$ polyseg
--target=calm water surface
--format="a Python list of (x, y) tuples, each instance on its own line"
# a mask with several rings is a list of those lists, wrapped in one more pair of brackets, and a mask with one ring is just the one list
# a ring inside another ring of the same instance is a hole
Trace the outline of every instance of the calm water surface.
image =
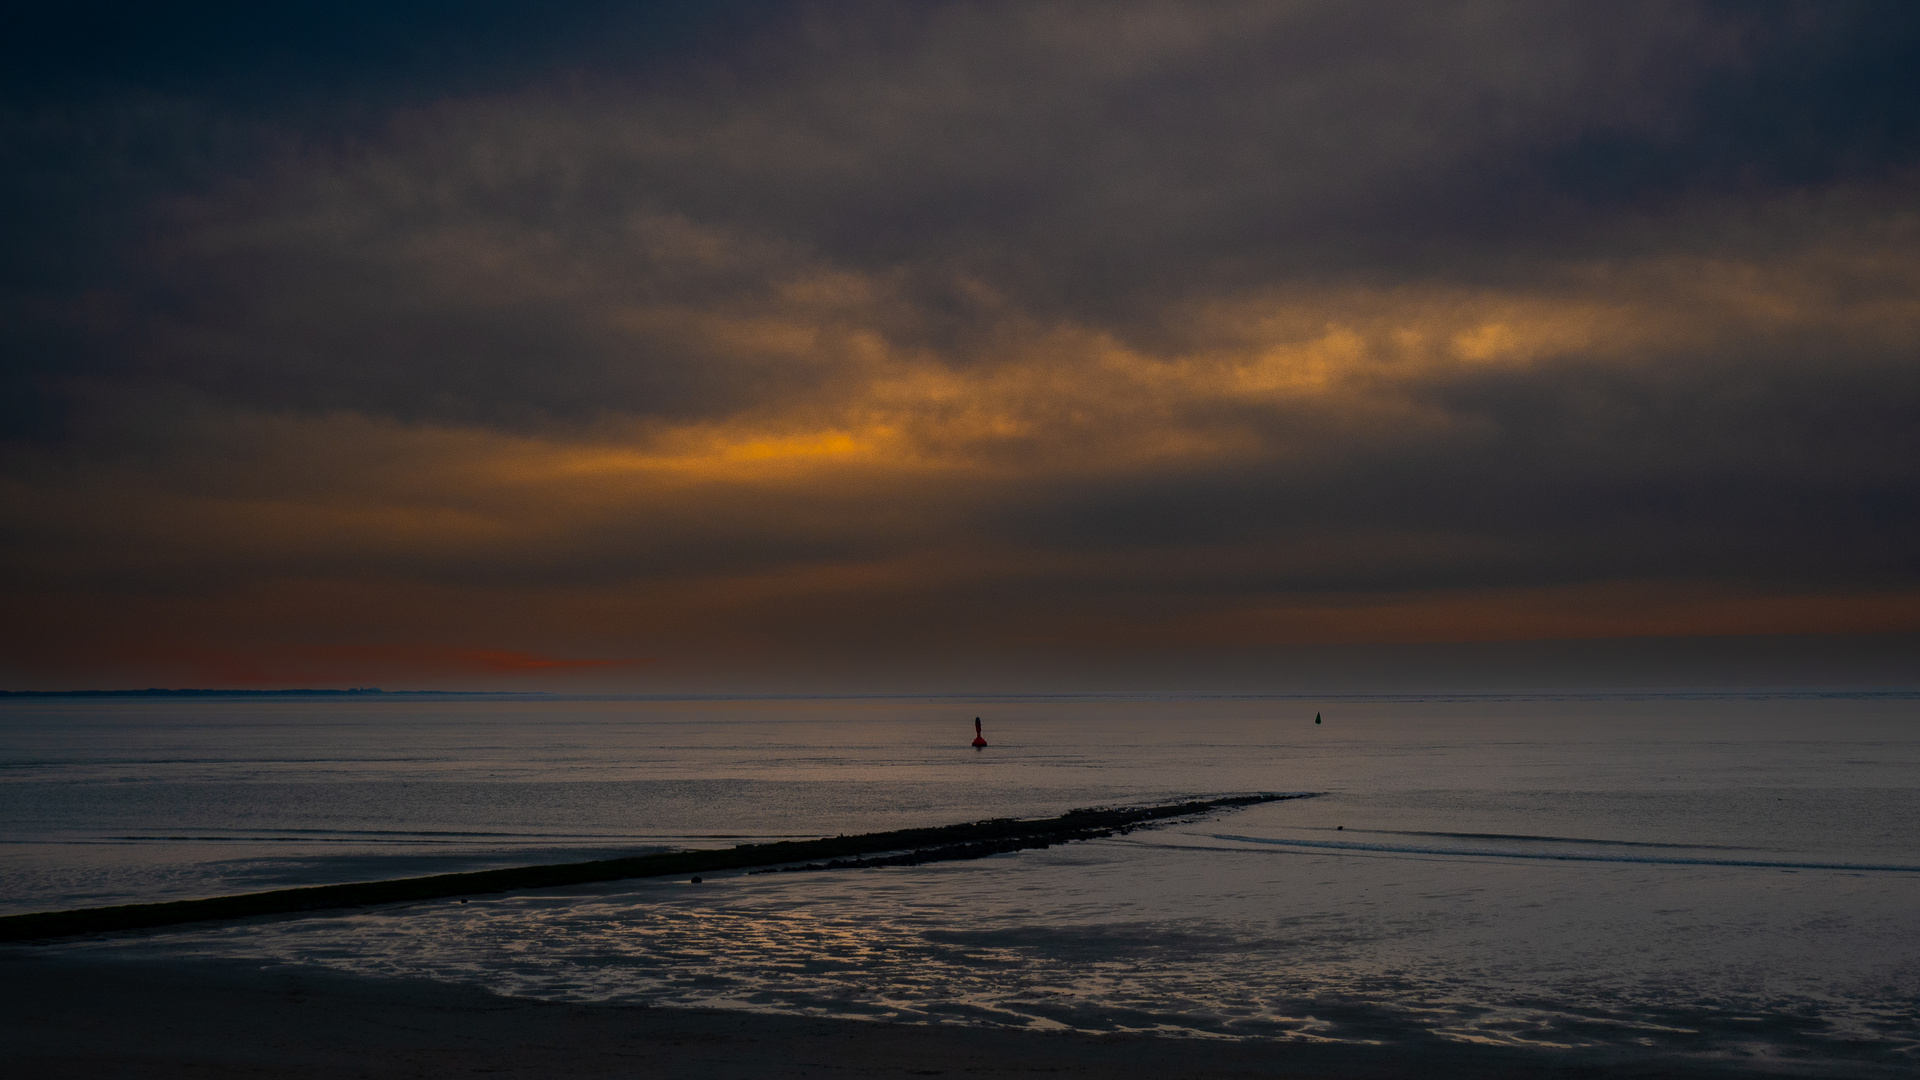
[[(58, 947), (133, 956), (231, 956), (476, 982), (542, 998), (720, 1005), (847, 1016), (1232, 1037), (1391, 1039), (1415, 1035), (1558, 1046), (1613, 1046), (1752, 1060), (1821, 1059), (1864, 1070), (1912, 1068), (1920, 1051), (1920, 698), (1913, 695), (1511, 695), (1283, 700), (1130, 696), (1030, 699), (664, 701), (548, 700), (11, 701), (0, 706), (0, 903), (14, 911), (208, 895), (248, 889), (1059, 812), (1073, 807), (1255, 791), (1312, 791), (1319, 795), (1105, 840), (966, 863), (826, 873), (721, 875), (702, 883), (651, 881), (208, 928)], [(968, 749), (973, 715), (985, 716), (990, 749)]]

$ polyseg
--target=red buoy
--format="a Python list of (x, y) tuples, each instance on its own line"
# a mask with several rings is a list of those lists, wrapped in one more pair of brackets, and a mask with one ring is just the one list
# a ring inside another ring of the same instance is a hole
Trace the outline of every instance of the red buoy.
[(981, 731), (981, 720), (977, 716), (975, 721), (976, 735), (971, 745), (977, 749), (986, 747), (987, 743)]

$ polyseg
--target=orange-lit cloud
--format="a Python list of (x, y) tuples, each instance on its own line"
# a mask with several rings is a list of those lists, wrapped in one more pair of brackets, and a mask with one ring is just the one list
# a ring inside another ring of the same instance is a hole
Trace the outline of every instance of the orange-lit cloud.
[[(1712, 9), (1462, 8), (1140, 3), (1100, 11), (1070, 2), (815, 12), (644, 79), (596, 68), (393, 103), (346, 137), (276, 113), (253, 151), (152, 180), (130, 229), (73, 280), (10, 294), (20, 400), (52, 400), (43, 429), (0, 446), (0, 566), (12, 611), (5, 679), (637, 686), (718, 684), (816, 665), (857, 673), (1106, 649), (1132, 656), (1353, 643), (1919, 632), (1920, 234), (1911, 206), (1920, 160), (1832, 109), (1821, 147), (1780, 146), (1752, 125), (1778, 111), (1762, 73), (1814, 81), (1789, 26)], [(186, 105), (150, 119), (188, 144), (219, 124)], [(1870, 31), (1836, 12), (1826, 32), (1855, 45)], [(1750, 99), (1701, 89), (1751, 77)]]

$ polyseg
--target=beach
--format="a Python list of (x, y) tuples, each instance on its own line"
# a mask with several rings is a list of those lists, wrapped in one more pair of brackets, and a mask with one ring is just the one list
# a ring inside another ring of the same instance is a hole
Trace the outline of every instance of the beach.
[(1131, 1035), (1097, 1036), (946, 1025), (914, 1025), (704, 1009), (552, 1003), (496, 996), (482, 989), (419, 980), (373, 979), (312, 968), (213, 962), (163, 964), (89, 961), (15, 951), (0, 957), (0, 1037), (12, 1076), (49, 1078), (284, 1078), (497, 1076), (501, 1078), (659, 1076), (704, 1080), (800, 1077), (1013, 1076), (1219, 1078), (1261, 1076), (1341, 1078), (1454, 1077), (1685, 1077), (1869, 1075), (1854, 1064), (1787, 1059), (1689, 1065), (1629, 1051), (1562, 1053), (1481, 1047), (1428, 1038), (1386, 1045), (1250, 1042)]
[[(0, 776), (0, 915), (146, 904), (457, 873), (423, 894), (337, 889), (352, 905), (6, 945), (9, 1051), (43, 1075), (300, 1075), (464, 1075), (479, 1067), (533, 1075), (776, 1075), (1051, 1070), (1054, 1075), (1538, 1075), (1910, 1075), (1920, 1045), (1920, 799), (1915, 694), (1489, 694), (1298, 700), (1116, 695), (958, 702), (941, 699), (149, 702), (14, 704), (2, 711), (8, 768)], [(666, 850), (719, 867), (728, 848), (872, 833), (1263, 792), (1301, 797), (1239, 804), (1047, 846), (920, 863), (807, 858), (808, 871), (749, 864), (691, 873)], [(535, 888), (501, 869), (609, 858), (674, 872)], [(990, 747), (971, 749), (972, 717), (985, 711)]]

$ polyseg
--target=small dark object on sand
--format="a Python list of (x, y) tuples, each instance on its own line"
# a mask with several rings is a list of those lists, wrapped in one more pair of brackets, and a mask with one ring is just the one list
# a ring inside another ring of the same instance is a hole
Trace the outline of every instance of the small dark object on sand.
[(699, 884), (703, 882), (703, 878), (698, 875), (690, 877), (690, 883), (695, 884)]
[(464, 904), (468, 903), (468, 899), (463, 898), (458, 901), (460, 904)]
[(975, 721), (976, 735), (971, 744), (974, 748), (979, 749), (986, 747), (987, 743), (983, 736), (981, 728), (981, 719), (977, 716)]
[(1322, 718), (1320, 713), (1316, 713), (1315, 724), (1318, 725), (1322, 723)]

